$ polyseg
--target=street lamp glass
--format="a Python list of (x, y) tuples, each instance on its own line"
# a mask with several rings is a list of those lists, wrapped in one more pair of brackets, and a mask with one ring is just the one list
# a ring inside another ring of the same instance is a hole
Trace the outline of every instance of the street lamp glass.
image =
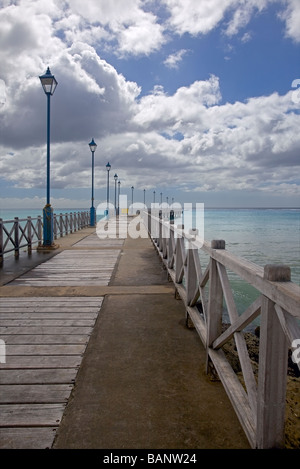
[(117, 181), (118, 177), (118, 175), (116, 173), (114, 176), (115, 181)]
[(94, 141), (94, 139), (92, 139), (92, 140), (89, 144), (89, 145), (91, 152), (94, 152), (96, 150), (97, 146), (97, 145)]
[(106, 166), (108, 172), (109, 170), (110, 172), (111, 167), (110, 163), (108, 162)]
[(43, 88), (46, 95), (53, 95), (57, 85), (58, 84), (56, 79), (55, 79), (54, 75), (51, 74), (49, 67), (48, 67), (46, 72), (47, 73), (39, 77)]

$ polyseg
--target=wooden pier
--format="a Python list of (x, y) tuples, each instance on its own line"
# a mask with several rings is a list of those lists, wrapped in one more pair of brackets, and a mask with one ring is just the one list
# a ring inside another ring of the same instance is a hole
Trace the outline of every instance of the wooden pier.
[[(255, 390), (249, 392), (250, 408), (246, 397), (234, 382), (236, 406), (229, 389), (233, 379), (217, 349), (233, 334), (246, 361), (241, 332), (243, 319), (232, 317), (233, 325), (225, 337), (218, 338), (211, 322), (209, 332), (214, 335), (209, 357), (217, 368), (221, 381), (213, 381), (206, 375), (207, 347), (202, 345), (205, 326), (196, 315), (194, 304), (201, 292), (204, 307), (204, 284), (212, 274), (207, 270), (201, 276), (194, 249), (185, 253), (180, 237), (177, 246), (172, 235), (168, 239), (162, 234), (168, 224), (157, 218), (152, 223), (158, 223), (158, 237), (151, 242), (144, 227), (144, 236), (135, 239), (121, 235), (131, 218), (118, 219), (118, 237), (98, 237), (94, 228), (86, 228), (59, 239), (60, 248), (49, 254), (35, 252), (3, 263), (0, 292), (0, 339), (5, 343), (5, 362), (0, 364), (0, 448), (73, 448), (200, 449), (247, 448), (259, 446), (255, 438), (256, 427), (251, 418), (251, 409), (256, 407)], [(288, 296), (287, 289), (292, 288), (291, 305), (297, 304), (298, 292), (291, 286), (270, 287), (280, 304)], [(246, 311), (248, 319), (260, 311), (260, 303)], [(284, 325), (291, 319), (278, 305)], [(211, 255), (222, 263), (222, 253), (213, 249)], [(196, 328), (186, 328), (186, 312)], [(257, 271), (255, 275), (257, 283), (265, 284)], [(226, 276), (220, 266), (220, 274), (226, 285)], [(183, 272), (188, 283), (182, 287)], [(245, 425), (242, 412), (246, 412), (248, 420)], [(235, 261), (227, 255), (232, 268)], [(177, 300), (175, 293), (180, 294), (182, 301)], [(248, 270), (244, 263), (239, 269)], [(242, 409), (242, 399), (246, 408)]]

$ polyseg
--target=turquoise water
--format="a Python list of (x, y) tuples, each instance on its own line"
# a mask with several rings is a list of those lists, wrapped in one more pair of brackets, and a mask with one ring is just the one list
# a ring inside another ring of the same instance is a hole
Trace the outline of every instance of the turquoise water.
[(226, 249), (235, 254), (261, 266), (268, 264), (286, 264), (290, 266), (291, 270), (292, 280), (299, 285), (300, 281), (300, 209), (229, 209), (217, 210), (204, 210), (204, 236), (206, 240), (219, 239), (224, 239), (226, 243)]
[[(227, 250), (262, 267), (268, 264), (285, 264), (291, 268), (291, 280), (298, 285), (300, 284), (300, 209), (204, 209), (204, 230), (201, 224), (201, 215), (194, 216), (193, 227), (198, 228), (200, 237), (203, 233), (205, 240), (221, 239), (225, 240)], [(228, 271), (228, 275), (238, 313), (241, 314), (260, 294), (256, 289), (232, 272)], [(200, 250), (199, 255), (204, 272), (209, 259), (207, 255)], [(184, 217), (185, 228), (190, 227), (191, 219), (191, 213)], [(252, 329), (259, 323), (259, 319), (247, 329)], [(224, 316), (226, 321), (226, 310)], [(176, 220), (176, 224), (181, 222)]]

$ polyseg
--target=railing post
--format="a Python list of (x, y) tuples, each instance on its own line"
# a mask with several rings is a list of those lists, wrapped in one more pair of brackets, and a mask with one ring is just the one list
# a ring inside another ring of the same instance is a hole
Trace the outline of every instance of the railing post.
[(65, 225), (66, 233), (64, 234), (68, 235), (69, 221), (68, 213), (65, 213)]
[(20, 218), (16, 217), (14, 219), (14, 241), (15, 247), (14, 252), (15, 258), (18, 258), (19, 256), (19, 219)]
[[(175, 253), (175, 283), (182, 283), (183, 278), (184, 274), (185, 251), (185, 247), (184, 238), (179, 232), (176, 240)], [(178, 229), (182, 230), (183, 232), (184, 228), (184, 225), (178, 225)]]
[[(170, 229), (170, 236), (168, 244), (167, 258), (168, 260), (168, 268), (173, 269), (174, 263), (174, 251), (175, 243), (174, 230), (172, 229)], [(174, 226), (174, 211), (171, 210), (170, 215), (170, 225)], [(173, 215), (172, 217), (172, 213), (173, 211)]]
[(27, 224), (28, 242), (28, 254), (31, 254), (32, 252), (32, 223), (31, 216), (28, 216), (27, 219)]
[(74, 213), (74, 232), (78, 231), (77, 230), (77, 215), (75, 211)]
[(162, 219), (163, 213), (162, 215), (162, 210), (159, 210), (159, 228), (158, 226), (159, 231), (158, 238), (158, 242), (157, 244), (159, 248), (159, 251), (162, 251)]
[[(196, 263), (195, 257), (194, 250), (198, 248), (194, 247), (189, 239), (188, 243), (187, 254), (187, 264), (186, 287), (187, 299), (187, 303), (189, 306), (194, 298), (195, 292), (197, 285), (198, 279), (197, 275), (197, 271), (195, 261)], [(188, 234), (196, 236), (198, 233), (198, 229), (190, 229)], [(198, 257), (198, 252), (197, 255)]]
[(57, 238), (57, 216), (55, 212), (53, 215), (53, 234), (55, 241)]
[(37, 218), (37, 224), (38, 240), (38, 246), (41, 247), (42, 245), (42, 217), (39, 215)]
[[(207, 351), (206, 372), (208, 373), (211, 368), (211, 365), (209, 357), (208, 349), (216, 338), (221, 334), (222, 330), (222, 322), (223, 300), (223, 292), (221, 282), (218, 273), (217, 265), (217, 261), (210, 257), (209, 280), (209, 291), (207, 323)], [(211, 240), (211, 249), (225, 249), (225, 240)]]
[[(261, 449), (280, 448), (284, 446), (284, 432), (286, 397), (286, 389), (288, 358), (288, 345), (287, 340), (274, 307), (275, 303), (263, 295), (262, 301), (261, 314), (259, 358), (258, 394), (257, 417), (257, 448)], [(289, 266), (277, 265), (266, 265), (264, 269), (264, 278), (273, 282), (286, 282), (291, 280), (291, 272)]]
[(0, 266), (2, 265), (3, 261), (4, 254), (3, 249), (3, 220), (4, 219), (0, 218)]
[(63, 235), (63, 218), (62, 218), (63, 216), (61, 212), (59, 215), (59, 223), (60, 233), (60, 237), (64, 236)]

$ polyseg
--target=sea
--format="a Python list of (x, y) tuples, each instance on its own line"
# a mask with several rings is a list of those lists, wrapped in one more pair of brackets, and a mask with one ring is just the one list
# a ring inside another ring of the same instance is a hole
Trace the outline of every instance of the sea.
[[(212, 209), (204, 208), (204, 239), (208, 241), (215, 239), (225, 239), (227, 250), (262, 267), (267, 264), (285, 264), (291, 268), (291, 280), (300, 286), (300, 208), (218, 208)], [(237, 309), (240, 314), (259, 296), (258, 291), (231, 272), (228, 273)], [(35, 217), (42, 214), (42, 210), (18, 209), (0, 209), (0, 217), (4, 220), (11, 220), (15, 217), (22, 219), (28, 216)], [(203, 251), (199, 251), (200, 259), (204, 270), (208, 260)], [(81, 212), (83, 209), (60, 209), (56, 213)], [(102, 217), (98, 214), (97, 220)]]

